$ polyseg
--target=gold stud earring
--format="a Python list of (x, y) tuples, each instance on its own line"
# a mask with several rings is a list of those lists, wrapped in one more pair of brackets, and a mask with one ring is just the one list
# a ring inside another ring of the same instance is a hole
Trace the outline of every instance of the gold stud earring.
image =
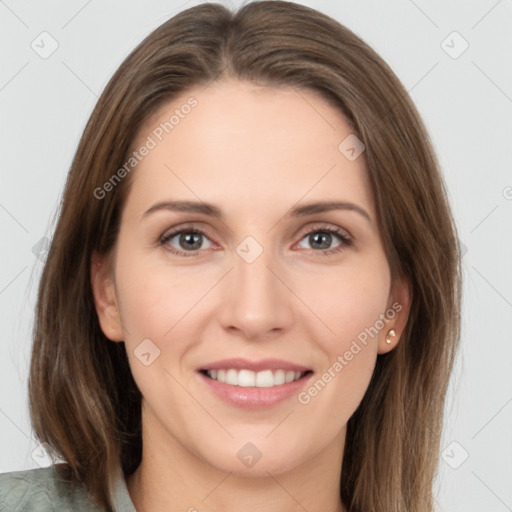
[(388, 333), (386, 337), (386, 342), (387, 344), (391, 344), (391, 340), (389, 339), (391, 336), (395, 336), (396, 334), (394, 329), (391, 329)]

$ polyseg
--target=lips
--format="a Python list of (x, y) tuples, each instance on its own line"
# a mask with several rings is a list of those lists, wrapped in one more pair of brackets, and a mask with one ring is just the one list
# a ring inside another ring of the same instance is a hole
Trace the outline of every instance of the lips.
[(241, 358), (219, 360), (196, 370), (200, 378), (215, 395), (231, 405), (242, 408), (258, 409), (270, 407), (294, 396), (302, 389), (311, 378), (313, 371), (308, 367), (280, 359), (266, 359), (258, 361), (253, 361)]
[(298, 372), (304, 373), (311, 370), (311, 368), (284, 360), (276, 359), (265, 359), (258, 361), (252, 361), (241, 358), (234, 358), (221, 360), (208, 364), (200, 368), (199, 371), (214, 370), (227, 370), (231, 369), (240, 370), (249, 370), (253, 372), (260, 372), (266, 370), (280, 370)]

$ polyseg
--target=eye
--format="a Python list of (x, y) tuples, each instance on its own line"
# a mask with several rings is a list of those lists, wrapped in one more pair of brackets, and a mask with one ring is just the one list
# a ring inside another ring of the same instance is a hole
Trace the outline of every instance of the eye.
[[(346, 232), (338, 228), (334, 228), (330, 226), (321, 226), (307, 232), (301, 241), (306, 240), (310, 245), (312, 250), (316, 252), (323, 251), (323, 255), (329, 255), (343, 250), (346, 246), (350, 246), (352, 244), (352, 240)], [(330, 247), (333, 242), (333, 238), (338, 239), (339, 243), (333, 248)]]
[[(188, 257), (195, 256), (199, 256), (201, 249), (207, 249), (211, 248), (213, 244), (206, 234), (201, 230), (192, 226), (186, 226), (165, 234), (160, 239), (160, 244), (164, 246), (166, 250), (178, 256)], [(334, 228), (330, 226), (321, 226), (310, 230), (303, 235), (301, 242), (305, 240), (311, 245), (310, 250), (327, 256), (331, 254), (339, 252), (353, 243), (352, 238), (344, 231), (339, 228)], [(337, 239), (339, 243), (334, 248), (330, 248), (332, 243)], [(206, 247), (202, 246), (205, 240), (209, 243)]]
[(202, 247), (203, 239), (209, 240), (205, 233), (203, 231), (193, 227), (187, 227), (165, 234), (160, 240), (160, 244), (173, 247), (172, 243), (175, 238), (176, 240), (174, 243), (186, 250), (184, 251), (174, 248), (167, 248), (170, 252), (179, 256), (183, 256), (188, 257), (193, 256), (197, 256), (200, 249), (206, 249), (211, 248), (211, 241), (210, 246)]

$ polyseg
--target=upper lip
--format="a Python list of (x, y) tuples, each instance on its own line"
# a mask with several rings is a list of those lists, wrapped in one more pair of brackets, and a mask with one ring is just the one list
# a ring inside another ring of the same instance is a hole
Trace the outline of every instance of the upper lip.
[(305, 372), (311, 369), (310, 368), (283, 360), (279, 359), (264, 359), (256, 361), (253, 361), (241, 358), (233, 358), (231, 359), (224, 359), (206, 365), (200, 368), (201, 370), (226, 369), (235, 369), (239, 370), (246, 369), (256, 372), (270, 369), (271, 370), (275, 370), (282, 369), (288, 371), (292, 371)]

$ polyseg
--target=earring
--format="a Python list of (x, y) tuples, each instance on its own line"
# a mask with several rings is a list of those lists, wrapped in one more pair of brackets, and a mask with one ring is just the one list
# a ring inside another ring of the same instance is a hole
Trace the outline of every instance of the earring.
[(396, 334), (394, 329), (391, 329), (388, 333), (386, 337), (386, 342), (387, 344), (391, 344), (390, 336), (395, 336)]

